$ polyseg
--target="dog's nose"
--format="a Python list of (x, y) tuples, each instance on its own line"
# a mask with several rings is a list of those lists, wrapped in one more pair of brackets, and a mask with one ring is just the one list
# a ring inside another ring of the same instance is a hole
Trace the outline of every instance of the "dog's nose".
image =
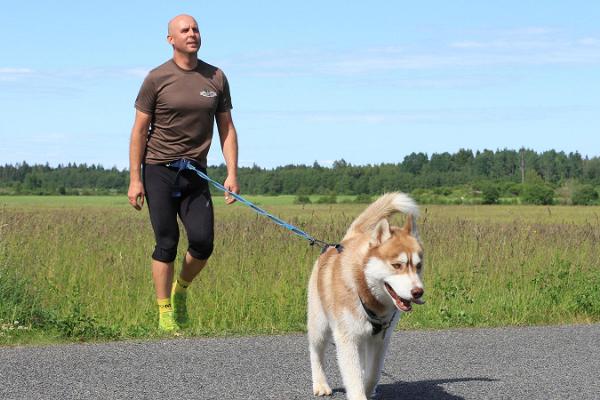
[(411, 295), (412, 293), (413, 298), (417, 299), (421, 297), (424, 293), (424, 290), (421, 288), (415, 288), (411, 290)]

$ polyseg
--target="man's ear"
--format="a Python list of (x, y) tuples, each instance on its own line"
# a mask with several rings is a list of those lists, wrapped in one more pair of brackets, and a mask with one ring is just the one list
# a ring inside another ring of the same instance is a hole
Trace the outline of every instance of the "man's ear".
[(387, 219), (382, 219), (376, 226), (371, 236), (370, 243), (372, 247), (380, 245), (386, 241), (391, 237), (391, 233), (389, 224)]

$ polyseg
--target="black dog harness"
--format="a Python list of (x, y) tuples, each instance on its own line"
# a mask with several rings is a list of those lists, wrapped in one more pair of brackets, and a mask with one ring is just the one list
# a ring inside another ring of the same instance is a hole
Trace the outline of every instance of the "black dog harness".
[(397, 310), (392, 313), (390, 318), (381, 318), (376, 315), (374, 311), (370, 310), (365, 304), (359, 296), (359, 298), (364, 310), (367, 316), (367, 320), (371, 323), (373, 329), (372, 332), (373, 337), (383, 331), (384, 337), (387, 330), (390, 326), (395, 317)]

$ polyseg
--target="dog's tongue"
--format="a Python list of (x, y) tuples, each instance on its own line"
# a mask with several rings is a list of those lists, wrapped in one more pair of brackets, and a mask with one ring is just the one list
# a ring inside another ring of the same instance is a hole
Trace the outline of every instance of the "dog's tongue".
[(402, 298), (398, 296), (391, 286), (385, 282), (385, 286), (388, 291), (394, 300), (394, 302), (397, 308), (402, 311), (407, 312), (411, 311), (412, 309), (411, 302)]
[(395, 301), (397, 308), (403, 311), (408, 312), (412, 310), (411, 302), (403, 299), (401, 298), (396, 298)]

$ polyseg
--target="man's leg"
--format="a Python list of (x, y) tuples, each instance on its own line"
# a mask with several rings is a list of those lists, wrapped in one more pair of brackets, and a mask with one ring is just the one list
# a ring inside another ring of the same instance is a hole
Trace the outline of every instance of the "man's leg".
[(159, 309), (159, 329), (170, 332), (177, 331), (179, 327), (177, 324), (170, 294), (172, 286), (174, 269), (173, 262), (164, 262), (153, 259), (152, 262), (152, 274), (155, 287), (157, 302)]
[(152, 274), (156, 292), (157, 299), (165, 299), (170, 297), (173, 280), (174, 268), (173, 262), (168, 263), (152, 259)]
[(193, 280), (205, 266), (207, 263), (206, 259), (202, 260), (194, 258), (189, 251), (186, 254), (182, 264), (182, 269), (180, 273), (179, 277), (186, 281), (191, 283)]
[(182, 263), (182, 268), (178, 277), (173, 284), (171, 294), (171, 302), (176, 320), (179, 325), (184, 327), (189, 324), (189, 317), (187, 309), (187, 290), (194, 279), (204, 267), (208, 261), (194, 258), (189, 252), (187, 252)]
[(189, 185), (190, 190), (183, 198), (180, 205), (179, 214), (187, 233), (189, 243), (189, 247), (184, 258), (180, 274), (173, 286), (171, 298), (177, 322), (181, 325), (186, 325), (190, 322), (187, 310), (187, 289), (194, 279), (206, 265), (213, 249), (214, 228), (212, 202), (206, 181), (187, 170), (188, 173), (181, 176), (182, 181)]
[(146, 197), (152, 225), (155, 234), (156, 244), (152, 257), (152, 273), (159, 312), (159, 328), (166, 331), (176, 331), (178, 327), (175, 321), (174, 311), (171, 302), (171, 291), (174, 271), (173, 262), (176, 256), (179, 237), (179, 230), (177, 222), (177, 213), (179, 205), (179, 199), (172, 197), (173, 183), (175, 179), (175, 173), (164, 166), (146, 165), (144, 169), (144, 182), (146, 193)]

